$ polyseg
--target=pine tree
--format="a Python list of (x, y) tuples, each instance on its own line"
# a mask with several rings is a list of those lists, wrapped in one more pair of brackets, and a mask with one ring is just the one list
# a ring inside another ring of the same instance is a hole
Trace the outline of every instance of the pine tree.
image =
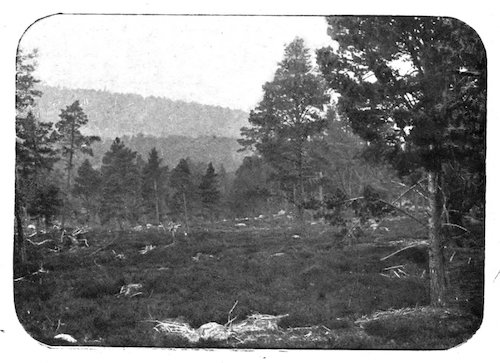
[(35, 194), (33, 199), (33, 203), (29, 205), (27, 210), (30, 215), (43, 218), (45, 222), (46, 227), (48, 227), (52, 221), (53, 218), (58, 214), (63, 203), (60, 194), (60, 190), (56, 185), (52, 184), (44, 184), (35, 190)]
[(107, 223), (114, 219), (123, 230), (124, 222), (137, 223), (140, 216), (140, 206), (141, 202), (140, 191), (140, 173), (136, 163), (136, 159), (137, 153), (127, 148), (119, 138), (116, 138), (111, 146), (109, 151), (104, 155), (102, 162), (101, 172), (103, 180), (100, 210), (101, 222)]
[(66, 162), (66, 196), (64, 200), (65, 209), (62, 216), (62, 226), (64, 227), (68, 204), (68, 199), (71, 186), (72, 171), (74, 167), (74, 155), (79, 152), (93, 156), (91, 145), (92, 143), (101, 139), (96, 136), (84, 136), (81, 132), (81, 127), (88, 123), (88, 119), (77, 99), (74, 103), (62, 110), (59, 116), (61, 120), (56, 123), (57, 139), (60, 144), (62, 157)]
[(102, 181), (101, 173), (93, 168), (88, 158), (80, 166), (77, 171), (77, 175), (75, 178), (72, 193), (83, 201), (83, 205), (86, 211), (86, 217), (87, 223), (91, 218), (91, 216), (95, 216), (97, 213), (99, 200), (101, 195)]
[(211, 220), (218, 214), (217, 208), (220, 201), (220, 192), (218, 188), (218, 176), (215, 171), (211, 162), (210, 162), (199, 186), (199, 191), (204, 215), (209, 216)]
[(195, 192), (192, 181), (192, 177), (188, 163), (186, 159), (180, 159), (178, 165), (171, 171), (170, 178), (170, 185), (173, 190), (170, 206), (173, 214), (179, 216), (183, 214), (187, 229), (189, 225), (189, 213), (191, 215), (193, 195)]
[(157, 224), (160, 224), (163, 206), (162, 203), (166, 194), (166, 187), (164, 182), (169, 168), (161, 166), (162, 160), (158, 155), (156, 148), (152, 148), (149, 154), (148, 160), (142, 171), (142, 197), (144, 201), (145, 211), (148, 215), (154, 215)]
[(255, 156), (246, 156), (237, 171), (231, 189), (231, 208), (234, 214), (239, 216), (256, 215), (261, 215), (266, 208), (267, 201), (271, 198), (271, 189), (270, 176), (273, 171), (267, 163), (261, 157)]
[(330, 98), (326, 91), (325, 84), (321, 76), (314, 71), (310, 58), (309, 50), (305, 47), (303, 39), (297, 38), (285, 48), (284, 58), (278, 67), (273, 80), (263, 85), (264, 95), (263, 99), (259, 104), (250, 114), (249, 121), (252, 127), (242, 129), (243, 139), (238, 141), (246, 148), (255, 148), (275, 170), (278, 179), (297, 208), (299, 217), (302, 221), (305, 198), (305, 182), (311, 171), (307, 169), (310, 162), (307, 148), (312, 136), (320, 134), (326, 128), (326, 122), (323, 111)]
[(328, 19), (330, 36), (339, 43), (339, 48), (335, 51), (329, 47), (318, 51), (318, 60), (322, 73), (332, 89), (340, 93), (339, 108), (347, 117), (353, 130), (368, 142), (370, 153), (374, 159), (388, 160), (403, 176), (422, 170), (427, 174), (429, 200), (430, 280), (431, 304), (436, 305), (445, 305), (446, 285), (441, 220), (443, 209), (443, 175), (445, 166), (457, 163), (464, 169), (472, 167), (484, 174), (485, 138), (486, 57), (484, 48), (478, 35), (467, 25), (455, 19), (430, 17), (333, 17)]
[(45, 185), (42, 175), (51, 170), (54, 163), (57, 159), (52, 142), (51, 133), (52, 124), (39, 122), (34, 113), (34, 108), (37, 98), (41, 97), (41, 92), (35, 88), (38, 81), (33, 75), (36, 65), (36, 51), (27, 54), (20, 48), (16, 56), (16, 95), (15, 99), (16, 109), (16, 157), (15, 180), (15, 216), (16, 224), (15, 257), (22, 262), (26, 262), (26, 249), (23, 231), (22, 209), (29, 207), (36, 202), (36, 196)]

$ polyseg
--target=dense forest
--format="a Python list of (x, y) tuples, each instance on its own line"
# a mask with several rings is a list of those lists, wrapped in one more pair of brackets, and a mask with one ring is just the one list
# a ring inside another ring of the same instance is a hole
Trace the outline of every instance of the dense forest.
[[(241, 164), (244, 157), (250, 153), (237, 152), (241, 148), (236, 139), (224, 137), (206, 136), (201, 136), (196, 138), (192, 137), (173, 135), (174, 136), (159, 137), (158, 136), (139, 134), (130, 136), (124, 135), (119, 138), (132, 149), (138, 152), (138, 156), (147, 161), (148, 155), (152, 148), (156, 148), (165, 165), (175, 166), (181, 158), (188, 158), (194, 162), (207, 164), (210, 162), (218, 166), (223, 165), (226, 170), (234, 173)], [(92, 165), (99, 166), (106, 151), (108, 151), (114, 139), (105, 138), (100, 141), (94, 143), (92, 147), (94, 156), (89, 158)], [(85, 155), (79, 158), (84, 158), (89, 157)]]
[(160, 97), (143, 97), (137, 94), (124, 94), (102, 90), (69, 89), (37, 84), (35, 88), (42, 93), (36, 104), (36, 108), (41, 121), (48, 122), (55, 122), (58, 118), (61, 109), (78, 99), (83, 110), (89, 118), (90, 122), (82, 128), (82, 132), (106, 138), (113, 138), (120, 135), (133, 135), (141, 133), (163, 137), (174, 135), (193, 137), (213, 136), (235, 138), (239, 137), (239, 129), (246, 125), (248, 116), (245, 112), (217, 106), (204, 105), (194, 102), (175, 101)]
[[(288, 43), (271, 81), (264, 83), (262, 100), (247, 114), (241, 111), (157, 98), (90, 90), (72, 90), (41, 86), (33, 74), (36, 67), (36, 53), (17, 53), (16, 134), (15, 262), (20, 265), (30, 260), (26, 226), (58, 231), (80, 226), (96, 230), (138, 231), (145, 226), (183, 226), (186, 237), (195, 226), (203, 226), (203, 234), (228, 219), (245, 228), (250, 221), (283, 217), (294, 225), (278, 226), (283, 233), (296, 226), (301, 234), (311, 225), (329, 226), (316, 237), (325, 243), (314, 247), (329, 251), (333, 239), (325, 237), (328, 230), (342, 246), (347, 239), (349, 248), (364, 232), (377, 229), (381, 220), (398, 215), (426, 232), (424, 273), (412, 277), (419, 287), (427, 276), (428, 304), (439, 309), (450, 302), (447, 263), (451, 263), (456, 253), (448, 254), (451, 243), (459, 244), (464, 235), (484, 240), (486, 128), (486, 54), (481, 42), (474, 30), (457, 20), (442, 18), (328, 17), (329, 34), (339, 45), (338, 49), (326, 48), (310, 50), (299, 37)], [(357, 276), (368, 272), (357, 270), (351, 293), (359, 288)], [(411, 62), (410, 72), (402, 69), (397, 63)], [(303, 276), (323, 267), (315, 263)], [(375, 270), (373, 281), (387, 272)], [(347, 263), (339, 270), (346, 271), (352, 267)], [(318, 301), (328, 297), (321, 291)], [(378, 265), (383, 259), (372, 258)]]

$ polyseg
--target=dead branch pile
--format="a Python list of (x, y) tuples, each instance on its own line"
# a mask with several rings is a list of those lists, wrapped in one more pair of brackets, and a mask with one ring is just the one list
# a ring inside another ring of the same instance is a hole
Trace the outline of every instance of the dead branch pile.
[(255, 314), (248, 316), (245, 320), (231, 325), (231, 330), (237, 333), (252, 332), (256, 331), (271, 330), (278, 330), (278, 322), (283, 318), (288, 316), (288, 314), (276, 316), (271, 315), (259, 314)]
[(279, 330), (278, 324), (279, 320), (289, 315), (288, 314), (276, 316), (261, 314), (253, 314), (243, 321), (233, 324), (232, 320), (228, 320), (228, 324), (223, 325), (213, 322), (205, 323), (197, 329), (192, 328), (189, 324), (178, 319), (169, 319), (162, 321), (154, 321), (156, 324), (154, 328), (157, 332), (170, 335), (178, 336), (186, 338), (190, 342), (195, 343), (200, 340), (213, 340), (220, 341), (232, 338), (239, 340), (238, 335), (248, 333), (271, 331), (275, 331)]
[(195, 343), (200, 340), (200, 334), (187, 323), (180, 321), (176, 319), (169, 319), (162, 321), (156, 321), (156, 324), (154, 328), (157, 332), (169, 335), (173, 335), (180, 336), (186, 338), (190, 342)]

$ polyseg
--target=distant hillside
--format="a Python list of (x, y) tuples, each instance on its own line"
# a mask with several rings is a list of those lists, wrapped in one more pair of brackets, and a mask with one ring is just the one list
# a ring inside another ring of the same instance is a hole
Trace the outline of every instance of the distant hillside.
[(192, 102), (174, 101), (165, 98), (155, 97), (145, 97), (135, 94), (124, 94), (98, 90), (70, 89), (42, 85), (38, 87), (43, 93), (38, 104), (41, 119), (45, 121), (57, 122), (61, 110), (78, 99), (82, 107), (89, 118), (89, 123), (84, 132), (88, 134), (98, 135), (104, 138), (113, 138), (124, 135), (133, 135), (141, 133), (164, 137), (175, 135), (194, 137), (213, 136), (238, 138), (242, 127), (247, 123), (248, 114), (240, 110), (236, 110), (215, 106), (204, 105)]

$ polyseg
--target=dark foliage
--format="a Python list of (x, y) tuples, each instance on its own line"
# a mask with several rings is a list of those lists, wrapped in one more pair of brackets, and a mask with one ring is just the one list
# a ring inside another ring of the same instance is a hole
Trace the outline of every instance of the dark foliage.
[(123, 228), (123, 222), (136, 223), (140, 217), (140, 173), (136, 161), (137, 154), (125, 146), (123, 142), (118, 138), (116, 138), (110, 149), (103, 158), (101, 171), (103, 179), (102, 194), (100, 209), (101, 222), (106, 223), (115, 220)]
[(218, 184), (218, 176), (215, 172), (212, 163), (209, 163), (206, 172), (203, 176), (202, 180), (199, 186), (199, 190), (204, 216), (212, 219), (218, 215), (218, 208), (220, 200), (220, 193)]

